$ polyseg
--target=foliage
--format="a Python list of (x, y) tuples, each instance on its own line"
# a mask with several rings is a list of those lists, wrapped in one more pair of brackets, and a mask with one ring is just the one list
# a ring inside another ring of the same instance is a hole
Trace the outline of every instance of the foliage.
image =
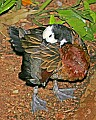
[[(58, 15), (58, 16), (61, 21), (61, 23), (60, 22), (59, 20), (60, 25), (61, 24), (63, 23), (65, 23), (69, 24), (69, 25), (72, 29), (78, 33), (83, 40), (94, 40), (94, 33), (96, 33), (96, 12), (95, 12), (90, 9), (90, 5), (91, 3), (95, 3), (95, 1), (94, 0), (90, 0), (90, 1), (87, 0), (83, 2), (81, 1), (78, 2), (80, 3), (76, 5), (65, 9), (57, 9), (56, 11)], [(59, 21), (56, 21), (56, 17), (53, 15), (51, 15), (50, 18), (50, 24), (55, 24), (53, 23), (57, 24), (58, 22)], [(80, 8), (82, 7), (83, 9)]]
[(16, 2), (18, 0), (1, 0), (0, 3), (0, 14), (1, 14), (6, 11), (10, 9)]
[(76, 4), (69, 7), (70, 6), (66, 7), (57, 9), (54, 8), (50, 10), (49, 9), (45, 10), (45, 9), (52, 0), (46, 0), (41, 6), (35, 13), (33, 11), (32, 16), (33, 14), (32, 18), (32, 22), (33, 22), (38, 25), (41, 26), (43, 25), (41, 21), (41, 19), (43, 19), (50, 18), (49, 23), (50, 24), (60, 24), (67, 23), (70, 27), (72, 29), (84, 40), (92, 40), (90, 41), (94, 40), (94, 34), (96, 34), (96, 12), (91, 10), (90, 7), (90, 5), (96, 3), (96, 0), (77, 0), (77, 3)]
[[(40, 26), (41, 26), (45, 23), (43, 23), (45, 18), (49, 19), (49, 24), (62, 24), (67, 23), (70, 27), (72, 29), (77, 33), (78, 33), (80, 37), (84, 40), (94, 40), (94, 34), (96, 34), (96, 12), (91, 10), (90, 7), (91, 4), (95, 4), (96, 2), (96, 0), (77, 0), (77, 3), (75, 5), (63, 7), (50, 9), (44, 9), (54, 0), (47, 0), (40, 6), (39, 4), (39, 9), (34, 11), (34, 10), (32, 11), (31, 16), (32, 22)], [(17, 10), (21, 8), (21, 2), (25, 3), (26, 1), (27, 5), (34, 3), (32, 2), (36, 0), (29, 0), (29, 3), (28, 0), (1, 0), (0, 3), (0, 14), (1, 14), (12, 8), (15, 4), (16, 3)]]

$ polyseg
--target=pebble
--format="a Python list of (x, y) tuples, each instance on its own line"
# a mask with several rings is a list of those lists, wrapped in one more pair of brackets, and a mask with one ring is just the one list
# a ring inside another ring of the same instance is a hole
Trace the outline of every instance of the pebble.
[(20, 92), (18, 90), (14, 90), (13, 93), (17, 93), (16, 94)]
[(57, 3), (57, 4), (60, 8), (62, 6), (62, 2), (61, 2), (58, 0)]

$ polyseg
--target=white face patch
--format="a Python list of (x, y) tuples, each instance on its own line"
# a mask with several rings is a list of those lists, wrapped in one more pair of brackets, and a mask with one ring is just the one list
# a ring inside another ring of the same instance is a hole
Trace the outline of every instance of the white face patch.
[(48, 26), (43, 32), (43, 40), (44, 38), (47, 42), (52, 43), (56, 43), (57, 41), (54, 37), (54, 33), (52, 31), (53, 26)]
[(67, 43), (66, 39), (64, 39), (60, 41), (60, 47), (66, 43)]

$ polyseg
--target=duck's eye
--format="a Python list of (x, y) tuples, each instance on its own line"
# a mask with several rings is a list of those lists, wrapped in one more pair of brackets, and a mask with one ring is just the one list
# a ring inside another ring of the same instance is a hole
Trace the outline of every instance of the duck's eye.
[(53, 34), (49, 35), (49, 37), (53, 36), (51, 35)]

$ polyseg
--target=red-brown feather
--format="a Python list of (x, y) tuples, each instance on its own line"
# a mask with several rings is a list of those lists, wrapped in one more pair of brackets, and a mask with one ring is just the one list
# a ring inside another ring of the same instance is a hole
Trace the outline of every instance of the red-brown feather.
[(52, 73), (53, 72), (47, 72), (47, 70), (42, 70), (41, 75), (42, 79), (40, 81), (41, 83), (45, 82), (51, 77)]
[(58, 73), (61, 74), (62, 78), (66, 80), (66, 79), (72, 81), (77, 80), (77, 79), (81, 80), (85, 77), (89, 67), (89, 63), (90, 59), (88, 53), (87, 55), (86, 51), (82, 50), (84, 49), (80, 47), (80, 46), (72, 44), (67, 44), (61, 48), (60, 49), (60, 53), (62, 61), (62, 70)]

